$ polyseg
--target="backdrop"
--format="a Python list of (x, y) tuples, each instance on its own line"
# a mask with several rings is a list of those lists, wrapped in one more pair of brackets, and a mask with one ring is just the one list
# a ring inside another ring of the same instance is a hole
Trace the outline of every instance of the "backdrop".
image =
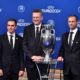
[[(22, 36), (23, 34), (23, 28), (28, 25), (32, 22), (32, 11), (35, 9), (41, 9), (43, 13), (44, 18), (43, 22), (46, 23), (50, 23), (55, 27), (56, 35), (56, 43), (53, 55), (52, 56), (53, 58), (57, 58), (58, 52), (60, 47), (61, 41), (61, 36), (64, 32), (68, 31), (67, 18), (68, 16), (72, 14), (76, 14), (79, 18), (80, 19), (80, 0), (0, 0), (0, 34), (4, 34), (2, 33), (6, 32), (6, 24), (8, 19), (10, 18), (14, 18), (18, 21), (17, 25), (17, 29), (16, 32), (20, 35)], [(78, 23), (78, 27), (80, 27), (80, 21)]]

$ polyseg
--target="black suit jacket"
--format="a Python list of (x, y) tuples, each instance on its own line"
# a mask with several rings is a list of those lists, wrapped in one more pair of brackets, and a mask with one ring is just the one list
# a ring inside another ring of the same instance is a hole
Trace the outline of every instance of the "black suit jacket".
[[(29, 64), (27, 66), (33, 67), (34, 64), (32, 60), (31, 61), (31, 57), (36, 55), (37, 56), (44, 56), (44, 53), (41, 46), (40, 35), (39, 37), (39, 41), (37, 43), (35, 36), (35, 29), (34, 24), (32, 24), (30, 25), (26, 27), (25, 27), (24, 31), (23, 44), (24, 50), (27, 56), (28, 60), (27, 63)], [(42, 29), (42, 26), (41, 27)]]
[(68, 42), (68, 38), (69, 32), (63, 34), (62, 39), (61, 50), (60, 48), (59, 56), (62, 56), (64, 59), (64, 74), (68, 74), (69, 70), (71, 70), (73, 74), (75, 74), (80, 75), (80, 31), (77, 31), (75, 38), (73, 42), (73, 44), (71, 48), (69, 47)]
[(20, 72), (18, 71), (20, 70), (24, 70), (24, 57), (22, 45), (22, 38), (16, 34), (15, 43), (14, 49), (11, 49), (11, 47), (9, 43), (7, 34), (3, 34), (5, 35), (0, 36), (0, 68), (4, 70), (4, 73), (6, 73), (10, 71), (11, 70), (12, 70), (16, 73)]

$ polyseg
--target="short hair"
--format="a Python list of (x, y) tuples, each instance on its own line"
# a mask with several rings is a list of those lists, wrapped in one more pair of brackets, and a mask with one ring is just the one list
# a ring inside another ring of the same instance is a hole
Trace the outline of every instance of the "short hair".
[(69, 15), (68, 18), (71, 17), (75, 17), (77, 22), (78, 20), (78, 16), (76, 15)]
[(8, 19), (8, 21), (14, 21), (17, 26), (17, 20), (13, 18), (9, 18), (11, 19)]
[(40, 9), (36, 9), (32, 11), (34, 12), (32, 13), (41, 13), (42, 16), (42, 11)]

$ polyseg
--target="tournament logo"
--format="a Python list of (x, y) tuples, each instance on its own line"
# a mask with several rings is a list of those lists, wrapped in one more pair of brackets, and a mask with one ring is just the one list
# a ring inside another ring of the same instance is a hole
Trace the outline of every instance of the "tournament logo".
[(78, 13), (80, 13), (80, 5), (78, 8)]
[[(55, 21), (51, 19), (46, 22), (51, 25), (52, 25), (52, 26), (55, 30)], [(56, 41), (60, 41), (61, 39), (61, 37), (57, 37), (56, 35)]]
[(24, 27), (29, 25), (30, 23), (27, 22), (23, 19), (19, 19), (17, 23), (17, 26), (24, 26)]
[(80, 29), (80, 21), (79, 19), (77, 27), (78, 26)]
[(49, 19), (47, 23), (53, 26), (54, 28), (55, 24), (55, 21), (51, 19), (50, 20)]
[(18, 8), (18, 12), (22, 13), (25, 12), (25, 6), (23, 5), (19, 5)]
[(56, 41), (61, 41), (61, 37), (56, 37)]
[(51, 5), (49, 6), (45, 9), (42, 9), (42, 12), (45, 13), (57, 13), (55, 14), (61, 13), (61, 9), (55, 8), (56, 7)]
[(22, 37), (23, 37), (23, 32), (17, 34)]

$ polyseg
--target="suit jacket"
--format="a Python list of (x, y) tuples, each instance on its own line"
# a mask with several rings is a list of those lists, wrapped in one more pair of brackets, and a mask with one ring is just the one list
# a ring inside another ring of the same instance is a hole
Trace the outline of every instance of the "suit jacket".
[[(35, 36), (35, 29), (34, 24), (32, 24), (30, 25), (26, 27), (25, 27), (24, 31), (23, 44), (24, 50), (27, 56), (27, 61), (28, 59), (27, 63), (28, 65), (26, 66), (33, 67), (34, 65), (34, 63), (31, 59), (31, 57), (35, 55), (38, 56), (44, 56), (45, 55), (43, 51), (41, 45), (40, 36), (39, 34), (39, 38), (37, 42)], [(41, 27), (42, 29), (42, 26)]]
[(0, 68), (3, 69), (4, 73), (7, 73), (11, 70), (15, 72), (16, 73), (20, 72), (18, 71), (20, 70), (24, 70), (24, 57), (22, 45), (22, 38), (16, 34), (15, 43), (14, 49), (11, 49), (11, 46), (10, 46), (7, 34), (8, 33), (4, 34), (1, 36), (0, 37)]
[(64, 74), (68, 74), (69, 70), (71, 70), (73, 74), (75, 74), (80, 75), (80, 31), (77, 31), (75, 38), (73, 42), (73, 44), (71, 48), (69, 47), (68, 42), (68, 38), (69, 32), (63, 34), (62, 38), (62, 42), (59, 54), (60, 57), (61, 55), (64, 59)]

